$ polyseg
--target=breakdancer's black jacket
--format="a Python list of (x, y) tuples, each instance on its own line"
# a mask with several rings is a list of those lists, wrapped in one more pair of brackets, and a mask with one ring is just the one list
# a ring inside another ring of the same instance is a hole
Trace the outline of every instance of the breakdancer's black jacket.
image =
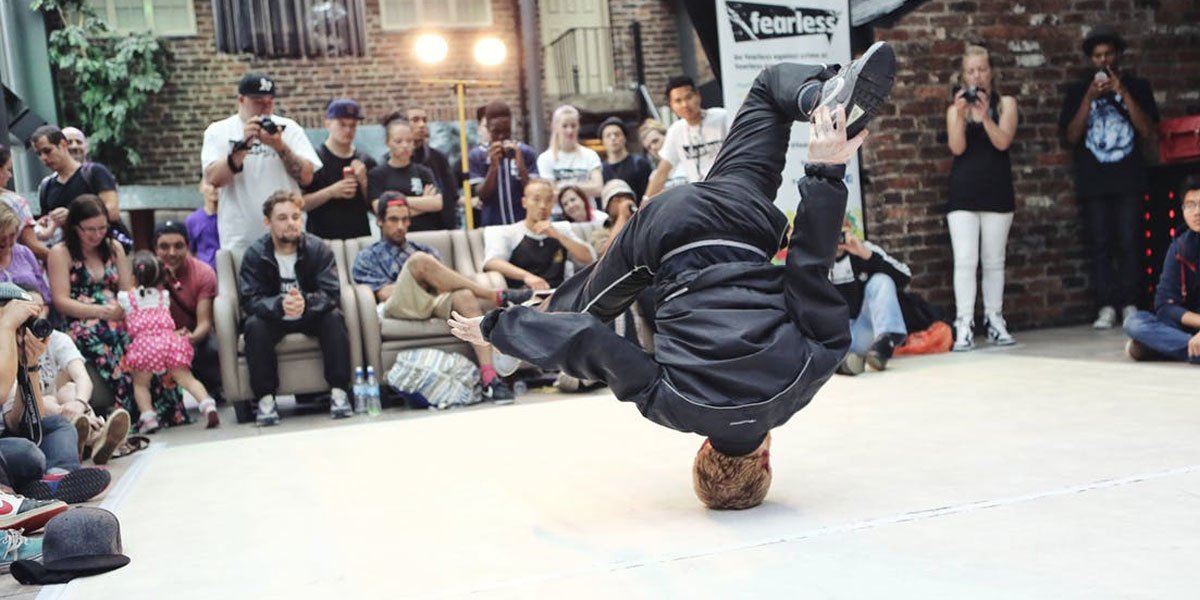
[[(763, 70), (752, 87), (706, 180), (666, 191), (636, 213), (601, 260), (559, 288), (549, 310), (563, 310), (560, 293), (579, 293), (572, 312), (543, 312), (523, 307), (491, 311), (480, 325), (486, 338), (501, 351), (547, 369), (560, 369), (573, 376), (606, 382), (620, 400), (635, 402), (645, 417), (667, 427), (709, 436), (718, 450), (735, 454), (752, 451), (771, 428), (781, 425), (807, 404), (832, 373), (849, 347), (848, 314), (845, 302), (829, 280), (846, 203), (843, 165), (809, 165), (798, 185), (802, 200), (795, 215), (785, 266), (767, 262), (784, 241), (787, 219), (771, 202), (779, 185), (792, 122), (801, 117), (795, 100), (802, 84), (829, 76), (819, 67), (782, 64)], [(603, 324), (629, 305), (636, 289), (609, 303), (608, 298), (639, 277), (656, 289), (655, 353), (650, 355)]]

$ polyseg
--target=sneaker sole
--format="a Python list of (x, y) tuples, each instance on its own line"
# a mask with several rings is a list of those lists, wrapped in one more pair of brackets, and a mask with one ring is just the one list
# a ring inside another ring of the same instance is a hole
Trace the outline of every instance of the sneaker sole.
[(86, 468), (68, 473), (59, 480), (57, 489), (52, 489), (48, 483), (40, 480), (31, 483), (22, 490), (23, 495), (42, 500), (60, 500), (68, 504), (75, 504), (85, 502), (101, 495), (111, 482), (111, 475), (107, 470)]
[(828, 106), (831, 110), (838, 104), (842, 104), (847, 112), (847, 139), (851, 139), (858, 135), (875, 115), (880, 107), (887, 101), (895, 80), (896, 62), (894, 51), (887, 42), (876, 42), (857, 60), (852, 62), (849, 67), (850, 71), (842, 79), (847, 83), (830, 99), (822, 99), (821, 105)]
[(101, 432), (101, 441), (93, 450), (92, 459), (93, 463), (99, 465), (107, 464), (112, 455), (128, 435), (131, 422), (129, 412), (119, 409), (110, 414)]
[(875, 371), (882, 371), (886, 370), (888, 361), (889, 360), (875, 353), (868, 353), (866, 360), (867, 365)]
[(206, 429), (212, 429), (218, 427), (220, 424), (220, 418), (218, 413), (215, 409), (206, 413)]
[(256, 423), (259, 427), (274, 426), (279, 425), (280, 421), (280, 418), (276, 416), (277, 417), (256, 418)]
[(74, 420), (73, 424), (77, 434), (77, 455), (82, 457), (86, 443), (89, 438), (91, 433), (89, 424), (86, 416), (82, 415), (78, 415)]
[(331, 418), (335, 419), (342, 419), (351, 417), (353, 413), (351, 409), (347, 408), (345, 409), (335, 410), (331, 410)]
[(0, 529), (23, 529), (27, 535), (43, 528), (49, 520), (69, 509), (68, 505), (62, 502), (47, 505), (18, 514), (11, 518), (0, 520)]

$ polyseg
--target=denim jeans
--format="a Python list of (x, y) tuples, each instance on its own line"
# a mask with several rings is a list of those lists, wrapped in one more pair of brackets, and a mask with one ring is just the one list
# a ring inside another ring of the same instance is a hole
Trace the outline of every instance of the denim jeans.
[(1169, 323), (1159, 318), (1156, 314), (1145, 311), (1138, 311), (1133, 317), (1127, 320), (1124, 325), (1124, 330), (1129, 337), (1171, 360), (1189, 362), (1193, 364), (1200, 364), (1200, 357), (1189, 358), (1187, 354), (1187, 345), (1190, 338), (1194, 336), (1196, 332), (1189, 332), (1183, 329), (1178, 325)]
[(894, 280), (885, 274), (877, 273), (869, 278), (865, 286), (863, 304), (858, 316), (850, 321), (851, 336), (850, 353), (865, 354), (877, 337), (885, 333), (907, 334)]
[(11, 432), (5, 431), (4, 437), (0, 437), (0, 452), (3, 456), (7, 467), (7, 474), (13, 487), (18, 487), (27, 482), (39, 479), (50, 469), (59, 469), (70, 472), (81, 468), (78, 456), (77, 434), (72, 424), (61, 416), (43, 416), (42, 423), (42, 440), (40, 445), (36, 445), (26, 438), (12, 436)]

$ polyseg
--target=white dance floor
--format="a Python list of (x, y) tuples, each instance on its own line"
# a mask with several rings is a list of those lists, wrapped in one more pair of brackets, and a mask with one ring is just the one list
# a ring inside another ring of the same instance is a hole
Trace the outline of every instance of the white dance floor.
[(972, 598), (1185, 598), (1200, 590), (1200, 434), (1200, 371), (1181, 365), (1144, 365), (1075, 361), (979, 351), (897, 361), (888, 373), (834, 378), (809, 406), (773, 436), (774, 486), (765, 505), (742, 513), (704, 510), (691, 492), (690, 465), (701, 438), (658, 428), (606, 392), (406, 418), (303, 431), (281, 431), (226, 441), (160, 447), (139, 457), (107, 502), (121, 517), (130, 566), (109, 574), (43, 589), (39, 598), (119, 599), (632, 598)]

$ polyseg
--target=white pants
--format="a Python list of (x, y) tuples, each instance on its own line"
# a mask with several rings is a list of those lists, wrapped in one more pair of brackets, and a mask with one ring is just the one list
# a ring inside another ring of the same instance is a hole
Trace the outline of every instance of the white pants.
[(956, 318), (961, 319), (973, 318), (976, 299), (976, 274), (982, 258), (982, 278), (984, 314), (1001, 314), (1003, 306), (1004, 272), (1007, 238), (1013, 219), (1013, 213), (984, 212), (957, 210), (949, 212), (947, 216), (954, 257), (954, 288), (956, 304)]

